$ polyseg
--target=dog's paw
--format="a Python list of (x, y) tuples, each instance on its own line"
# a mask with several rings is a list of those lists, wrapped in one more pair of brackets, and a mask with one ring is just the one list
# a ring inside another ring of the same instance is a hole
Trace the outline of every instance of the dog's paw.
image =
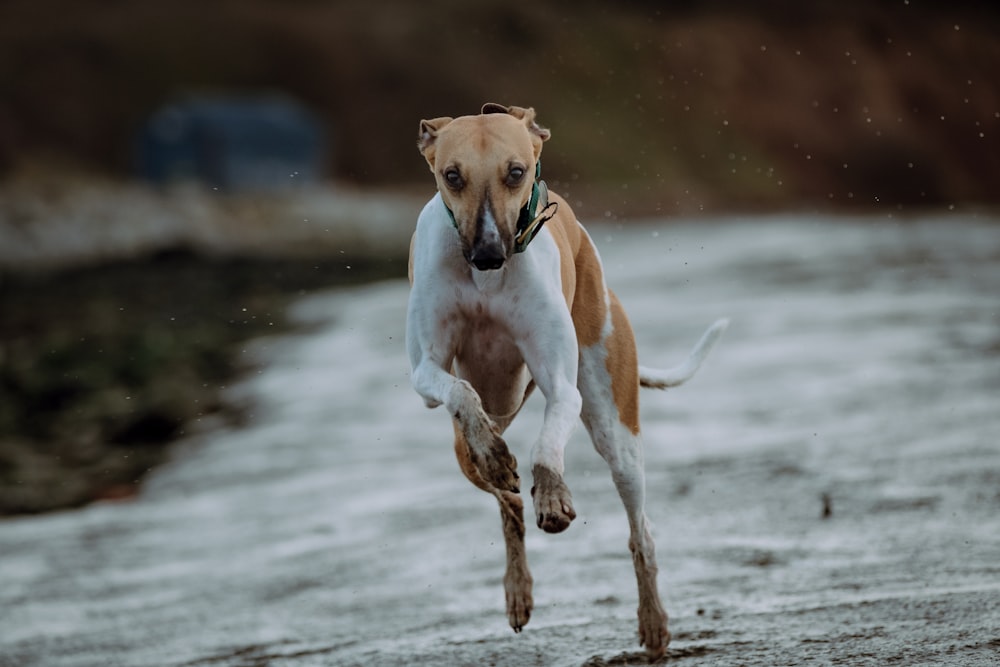
[(576, 517), (572, 502), (572, 496), (562, 477), (550, 469), (537, 464), (533, 469), (534, 484), (531, 490), (536, 518), (536, 524), (543, 530), (550, 533), (559, 533), (566, 529)]
[(487, 478), (496, 488), (516, 493), (520, 492), (520, 482), (516, 458), (510, 452), (504, 440), (498, 435), (494, 435), (487, 458)]
[(667, 627), (667, 616), (659, 606), (649, 605), (644, 609), (641, 605), (638, 612), (639, 622), (638, 632), (640, 645), (644, 646), (650, 660), (658, 659), (664, 655), (669, 644), (671, 637)]
[(516, 458), (511, 454), (503, 438), (492, 429), (487, 434), (488, 441), (483, 454), (478, 453), (476, 449), (470, 448), (471, 458), (479, 473), (486, 482), (497, 489), (514, 493), (520, 493), (520, 480), (518, 475)]
[(512, 574), (509, 570), (504, 582), (508, 622), (515, 633), (519, 633), (528, 622), (533, 608), (532, 585), (530, 574)]
[(511, 454), (496, 425), (483, 410), (480, 398), (468, 382), (460, 381), (454, 385), (451, 401), (457, 405), (452, 414), (468, 443), (471, 461), (484, 481), (498, 490), (519, 493), (520, 487), (516, 458)]

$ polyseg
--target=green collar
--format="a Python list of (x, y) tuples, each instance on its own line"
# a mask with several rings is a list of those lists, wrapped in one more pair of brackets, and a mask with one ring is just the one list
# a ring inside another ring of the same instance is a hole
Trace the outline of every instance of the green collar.
[[(549, 202), (547, 186), (544, 181), (540, 179), (541, 169), (541, 163), (539, 159), (536, 163), (535, 176), (529, 201), (520, 210), (514, 241), (514, 253), (523, 253), (529, 244), (535, 237), (545, 223), (554, 216), (558, 208), (558, 202)], [(451, 209), (445, 205), (453, 226), (457, 229), (457, 222)]]

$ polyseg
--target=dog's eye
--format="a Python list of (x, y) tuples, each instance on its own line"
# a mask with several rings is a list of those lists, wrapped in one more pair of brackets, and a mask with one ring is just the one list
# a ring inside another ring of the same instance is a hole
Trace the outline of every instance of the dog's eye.
[(463, 187), (464, 183), (460, 173), (457, 169), (452, 168), (445, 171), (444, 177), (449, 186), (456, 189)]
[(516, 166), (510, 169), (508, 173), (507, 179), (508, 185), (515, 185), (519, 183), (523, 179), (525, 172), (523, 168)]

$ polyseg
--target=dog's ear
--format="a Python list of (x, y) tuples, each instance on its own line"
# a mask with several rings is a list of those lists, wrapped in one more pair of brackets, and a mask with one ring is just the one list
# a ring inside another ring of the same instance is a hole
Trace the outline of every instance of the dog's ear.
[(440, 130), (453, 120), (451, 117), (440, 117), (429, 120), (421, 120), (419, 127), (417, 145), (420, 152), (424, 156), (433, 172), (434, 170), (434, 160), (436, 139)]
[(509, 109), (506, 106), (496, 103), (489, 102), (484, 104), (481, 110), (481, 114), (505, 113), (509, 113)]
[(547, 141), (551, 136), (551, 132), (547, 129), (542, 127), (535, 122), (536, 112), (532, 107), (506, 106), (496, 103), (489, 102), (483, 105), (481, 112), (483, 114), (506, 113), (511, 115), (525, 123), (531, 133), (542, 141)]
[(524, 122), (530, 133), (540, 141), (536, 141), (536, 158), (541, 149), (540, 143), (548, 140), (551, 136), (551, 132), (547, 129), (542, 127), (535, 122), (536, 111), (531, 107), (507, 106), (496, 103), (489, 102), (484, 104), (481, 110), (482, 114), (506, 113)]
[(522, 108), (524, 107), (510, 106), (507, 111), (511, 115), (523, 121), (527, 128), (532, 139), (535, 159), (537, 160), (542, 150), (542, 143), (551, 138), (551, 132), (546, 128), (541, 127), (535, 120), (536, 112), (532, 107)]

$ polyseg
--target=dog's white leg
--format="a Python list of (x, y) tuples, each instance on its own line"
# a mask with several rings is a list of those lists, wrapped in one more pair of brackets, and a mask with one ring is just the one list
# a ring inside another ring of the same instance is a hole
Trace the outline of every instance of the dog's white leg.
[[(519, 346), (536, 385), (546, 399), (543, 425), (531, 451), (533, 481), (532, 494), (537, 525), (547, 532), (556, 533), (566, 529), (576, 515), (569, 490), (563, 480), (565, 446), (578, 422), (582, 401), (576, 383), (578, 368), (578, 350), (569, 314), (563, 309), (553, 307), (547, 311), (552, 321), (524, 328), (524, 339)], [(539, 311), (535, 309), (531, 314), (537, 320)]]
[(576, 516), (570, 491), (563, 480), (565, 446), (579, 418), (581, 402), (577, 388), (561, 380), (556, 389), (547, 395), (547, 403), (542, 431), (531, 452), (533, 483), (531, 490), (537, 526), (549, 533), (557, 533), (565, 530)]
[(656, 561), (655, 546), (644, 509), (645, 495), (645, 485), (640, 438), (623, 429), (610, 438), (604, 439), (608, 434), (604, 433), (594, 438), (595, 445), (608, 463), (612, 471), (612, 477), (626, 510), (630, 529), (629, 548), (632, 555), (638, 590), (638, 629), (640, 644), (645, 646), (650, 655), (660, 657), (671, 639), (667, 627), (667, 616), (660, 600), (657, 584), (658, 567)]
[(654, 543), (644, 509), (645, 485), (642, 446), (638, 423), (638, 372), (632, 331), (616, 298), (612, 294), (610, 322), (601, 341), (580, 351), (580, 389), (583, 400), (582, 418), (597, 450), (609, 465), (614, 483), (625, 507), (630, 529), (629, 548), (632, 554), (638, 589), (639, 640), (652, 657), (662, 656), (671, 637), (667, 629), (667, 617), (659, 597)]

